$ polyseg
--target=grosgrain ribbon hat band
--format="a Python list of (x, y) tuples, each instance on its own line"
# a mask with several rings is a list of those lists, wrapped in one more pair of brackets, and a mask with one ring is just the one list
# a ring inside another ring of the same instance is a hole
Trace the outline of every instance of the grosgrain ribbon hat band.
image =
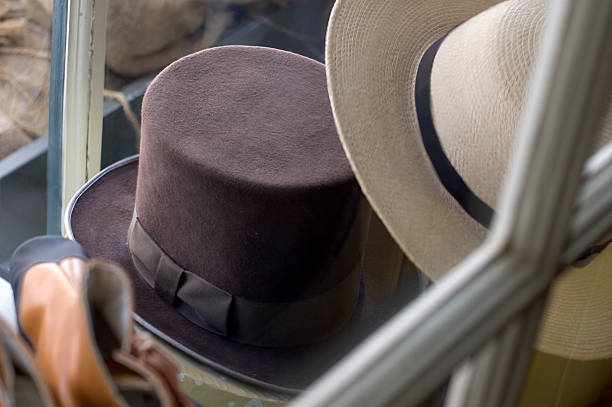
[(357, 303), (359, 288), (360, 256), (355, 256), (355, 250), (360, 251), (360, 221), (355, 221), (339, 254), (331, 266), (333, 274), (345, 276), (341, 281), (328, 290), (315, 296), (295, 301), (283, 302), (259, 302), (233, 295), (180, 266), (158, 245), (144, 228), (135, 211), (128, 233), (128, 244), (136, 269), (145, 282), (154, 289), (161, 298), (191, 322), (205, 329), (239, 342), (265, 347), (306, 345), (322, 341), (342, 328), (351, 317)]
[[(430, 84), (433, 63), (436, 54), (448, 33), (430, 45), (424, 53), (419, 63), (415, 83), (415, 105), (421, 137), (425, 150), (439, 180), (447, 191), (460, 205), (467, 214), (485, 228), (489, 229), (492, 219), (495, 215), (495, 211), (472, 191), (448, 158), (444, 151), (434, 125), (431, 111)], [(575, 261), (580, 261), (601, 252), (612, 242), (612, 238), (597, 245), (592, 246), (579, 256)]]
[(468, 215), (483, 226), (488, 229), (495, 213), (493, 209), (472, 191), (450, 161), (444, 151), (434, 125), (431, 111), (430, 90), (430, 82), (433, 63), (436, 54), (440, 46), (448, 34), (446, 34), (431, 45), (424, 53), (419, 63), (415, 84), (415, 105), (422, 141), (428, 156), (442, 185), (459, 204)]

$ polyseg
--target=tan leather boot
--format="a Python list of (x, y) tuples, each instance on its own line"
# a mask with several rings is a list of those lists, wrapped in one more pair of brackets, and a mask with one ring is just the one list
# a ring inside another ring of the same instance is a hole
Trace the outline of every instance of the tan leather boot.
[(158, 351), (149, 349), (149, 353), (140, 351), (142, 340), (135, 336), (132, 320), (132, 289), (127, 276), (121, 268), (112, 264), (88, 260), (86, 253), (78, 243), (58, 237), (47, 236), (31, 239), (17, 248), (11, 260), (10, 278), (14, 289), (18, 319), (22, 331), (36, 351), (36, 364), (58, 405), (65, 407), (96, 406), (166, 406), (170, 407), (191, 406), (190, 402), (180, 391), (176, 382), (176, 369)]

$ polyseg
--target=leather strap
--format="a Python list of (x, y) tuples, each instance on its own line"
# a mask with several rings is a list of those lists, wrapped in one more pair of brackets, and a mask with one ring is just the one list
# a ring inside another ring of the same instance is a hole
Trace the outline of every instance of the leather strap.
[(167, 303), (193, 323), (207, 330), (240, 342), (264, 347), (308, 345), (323, 340), (341, 328), (350, 318), (355, 308), (359, 292), (361, 239), (363, 222), (356, 219), (342, 249), (331, 266), (334, 271), (347, 276), (331, 289), (312, 297), (289, 302), (259, 302), (233, 295), (209, 282), (192, 272), (183, 268), (167, 255), (143, 227), (135, 211), (128, 233), (128, 244), (135, 267), (139, 274), (156, 293)]

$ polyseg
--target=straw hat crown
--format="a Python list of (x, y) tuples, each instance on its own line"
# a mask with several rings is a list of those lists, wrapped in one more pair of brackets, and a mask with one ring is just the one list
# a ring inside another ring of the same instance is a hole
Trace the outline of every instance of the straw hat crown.
[[(365, 195), (408, 257), (432, 279), (437, 280), (485, 240), (487, 229), (469, 216), (442, 184), (424, 148), (415, 105), (415, 82), (422, 56), (433, 43), (443, 38), (432, 64), (429, 91), (433, 124), (445, 155), (474, 194), (494, 210), (513, 150), (514, 142), (532, 67), (536, 58), (541, 32), (546, 22), (547, 0), (497, 1), (471, 0), (451, 2), (441, 0), (415, 1), (386, 0), (376, 6), (376, 12), (369, 0), (338, 1), (332, 14), (327, 35), (326, 55), (329, 93), (336, 122), (344, 149)], [(608, 108), (599, 133), (597, 147), (612, 139), (612, 109)]]
[(474, 192), (490, 206), (494, 207), (511, 156), (515, 131), (519, 118), (530, 71), (535, 55), (539, 34), (544, 23), (544, 9), (542, 1), (528, 3), (524, 2), (504, 2), (484, 11), (458, 27), (445, 38), (434, 60), (431, 76), (431, 102), (434, 124), (445, 152), (452, 164)]

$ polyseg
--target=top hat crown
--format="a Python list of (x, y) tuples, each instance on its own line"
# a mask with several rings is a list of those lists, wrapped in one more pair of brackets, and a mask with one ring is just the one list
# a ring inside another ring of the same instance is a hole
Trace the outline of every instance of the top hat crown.
[(168, 255), (180, 262), (182, 266), (232, 294), (256, 301), (289, 301), (297, 297), (311, 296), (330, 287), (320, 283), (325, 280), (329, 264), (340, 249), (355, 213), (359, 190), (337, 136), (329, 103), (321, 103), (327, 98), (323, 64), (286, 52), (254, 47), (230, 47), (213, 49), (183, 58), (162, 72), (151, 84), (143, 100), (141, 148), (135, 210), (143, 226)]

